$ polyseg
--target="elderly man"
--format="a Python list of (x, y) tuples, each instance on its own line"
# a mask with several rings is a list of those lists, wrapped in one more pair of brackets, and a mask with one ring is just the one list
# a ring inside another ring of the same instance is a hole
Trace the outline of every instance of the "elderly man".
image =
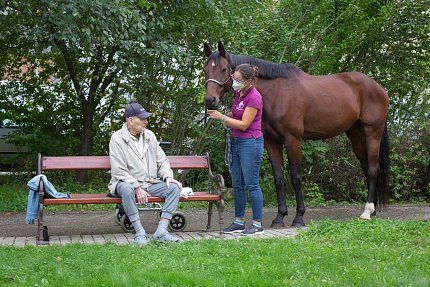
[(148, 112), (138, 103), (131, 103), (126, 106), (125, 115), (126, 123), (123, 124), (122, 128), (114, 133), (111, 138), (109, 146), (109, 152), (111, 167), (111, 180), (109, 184), (109, 190), (114, 196), (118, 196), (122, 198), (122, 203), (126, 214), (129, 218), (136, 232), (134, 242), (140, 245), (145, 245), (148, 241), (147, 235), (141, 223), (138, 212), (137, 203), (147, 203), (147, 199), (148, 195), (156, 196), (165, 198), (165, 203), (162, 209), (161, 218), (157, 229), (153, 235), (152, 239), (162, 242), (177, 242), (179, 239), (171, 235), (167, 230), (168, 225), (172, 216), (175, 212), (179, 201), (180, 193), (182, 186), (180, 182), (174, 180), (170, 164), (164, 152), (160, 147), (154, 133), (146, 128), (148, 124), (148, 119), (152, 114)]

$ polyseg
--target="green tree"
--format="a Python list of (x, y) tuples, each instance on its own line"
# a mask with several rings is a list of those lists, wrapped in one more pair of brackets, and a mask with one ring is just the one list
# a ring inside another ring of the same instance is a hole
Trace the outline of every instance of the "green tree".
[[(157, 6), (146, 1), (2, 1), (0, 26), (4, 32), (0, 37), (0, 44), (3, 51), (0, 61), (1, 72), (12, 80), (4, 86), (1, 99), (3, 116), (32, 128), (33, 135), (40, 135), (39, 140), (56, 138), (54, 152), (58, 154), (66, 153), (70, 154), (87, 155), (93, 153), (94, 139), (99, 131), (109, 127), (109, 119), (115, 118), (115, 112), (127, 99), (120, 95), (132, 94), (127, 83), (134, 73), (145, 71), (146, 61), (164, 49), (163, 39), (157, 39), (157, 32), (162, 28), (164, 19), (153, 16)], [(41, 69), (37, 76), (30, 73), (22, 74), (19, 68), (26, 64), (30, 71)], [(43, 146), (39, 146), (39, 151), (47, 151)]]

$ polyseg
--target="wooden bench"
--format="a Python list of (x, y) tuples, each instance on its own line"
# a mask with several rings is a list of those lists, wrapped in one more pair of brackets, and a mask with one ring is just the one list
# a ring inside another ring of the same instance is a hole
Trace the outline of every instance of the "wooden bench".
[[(183, 202), (198, 201), (208, 201), (208, 214), (207, 229), (211, 229), (211, 217), (214, 203), (218, 209), (220, 233), (222, 233), (223, 227), (224, 197), (225, 187), (222, 175), (214, 176), (211, 170), (208, 154), (204, 156), (168, 156), (172, 170), (199, 169), (206, 169), (208, 172), (208, 191), (198, 191), (186, 198), (182, 197), (179, 200)], [(43, 216), (44, 206), (51, 205), (82, 204), (120, 204), (122, 200), (118, 197), (109, 196), (108, 192), (104, 194), (71, 194), (71, 198), (47, 198), (44, 189), (43, 181), (40, 181), (38, 190), (39, 198), (39, 213), (37, 239), (37, 244), (49, 244), (48, 227), (43, 225)], [(46, 171), (53, 170), (111, 170), (110, 161), (108, 156), (43, 156), (39, 153), (38, 158), (38, 174), (42, 174)], [(147, 202), (154, 203), (164, 202), (164, 199), (158, 197), (150, 196)], [(213, 185), (217, 180), (217, 192), (213, 191)]]

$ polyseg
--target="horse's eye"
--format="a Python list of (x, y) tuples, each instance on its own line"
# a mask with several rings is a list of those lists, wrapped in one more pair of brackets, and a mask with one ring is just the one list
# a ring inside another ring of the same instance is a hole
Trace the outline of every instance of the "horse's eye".
[(223, 68), (222, 71), (224, 74), (227, 70), (227, 68)]

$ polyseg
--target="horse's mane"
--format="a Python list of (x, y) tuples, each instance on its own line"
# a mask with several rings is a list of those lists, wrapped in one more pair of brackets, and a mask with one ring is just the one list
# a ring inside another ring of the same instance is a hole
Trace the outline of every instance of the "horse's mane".
[(301, 70), (293, 64), (289, 63), (282, 63), (282, 64), (270, 62), (268, 61), (244, 55), (238, 55), (229, 53), (230, 58), (231, 60), (231, 64), (233, 69), (239, 65), (245, 63), (250, 64), (259, 68), (259, 78), (276, 78), (280, 77), (287, 78), (291, 75)]

